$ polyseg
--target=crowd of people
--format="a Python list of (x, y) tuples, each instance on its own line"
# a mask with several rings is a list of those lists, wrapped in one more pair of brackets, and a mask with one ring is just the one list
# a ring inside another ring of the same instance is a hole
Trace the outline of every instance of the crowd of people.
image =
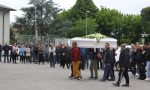
[(64, 69), (65, 65), (66, 65), (69, 70), (70, 67), (71, 59), (69, 55), (69, 53), (70, 55), (69, 50), (71, 48), (66, 45), (62, 43), (56, 46), (55, 46), (52, 44), (47, 44), (47, 43), (43, 45), (44, 44), (27, 45), (23, 44), (19, 45), (15, 45), (17, 44), (15, 43), (11, 45), (6, 44), (2, 46), (1, 44), (0, 46), (0, 62), (2, 62), (2, 55), (4, 58), (4, 63), (11, 63), (11, 62), (16, 64), (17, 62), (20, 63), (36, 63), (41, 64), (42, 62), (43, 66), (45, 62), (50, 63), (50, 67), (55, 67), (55, 64), (60, 64)]
[[(0, 45), (0, 62), (2, 62), (2, 51), (4, 51), (4, 63), (11, 63), (11, 62), (15, 64), (19, 62), (20, 59), (20, 63), (32, 63), (41, 64), (42, 62), (43, 66), (46, 62), (49, 63), (51, 68), (55, 68), (56, 63), (57, 64), (61, 66), (59, 67), (65, 68), (66, 66), (69, 70), (71, 67), (71, 75), (68, 77), (71, 79), (78, 79), (78, 80), (82, 79), (81, 70), (90, 69), (90, 74), (89, 79), (98, 79), (98, 71), (99, 69), (104, 70), (103, 78), (99, 81), (107, 81), (105, 80), (111, 81), (115, 81), (114, 65), (116, 61), (115, 59), (116, 53), (115, 54), (116, 49), (110, 48), (109, 42), (105, 44), (105, 48), (93, 48), (95, 47), (87, 48), (82, 48), (78, 47), (77, 42), (72, 42), (72, 47), (70, 47), (63, 43), (58, 44), (60, 45), (49, 44), (47, 43), (43, 45), (42, 44), (36, 45), (28, 45), (22, 44), (18, 46), (17, 46), (15, 42), (14, 44), (10, 46), (6, 43), (4, 46)], [(121, 45), (121, 48), (119, 60), (119, 66), (120, 68), (118, 81), (112, 85), (119, 86), (123, 77), (125, 77), (126, 83), (126, 84), (122, 86), (129, 86), (129, 78), (128, 71), (131, 70), (133, 77), (136, 77), (136, 74), (140, 74), (139, 75), (138, 79), (142, 80), (146, 80), (150, 81), (150, 44), (146, 43), (142, 46), (138, 43), (131, 45), (131, 48), (126, 48), (125, 44)]]

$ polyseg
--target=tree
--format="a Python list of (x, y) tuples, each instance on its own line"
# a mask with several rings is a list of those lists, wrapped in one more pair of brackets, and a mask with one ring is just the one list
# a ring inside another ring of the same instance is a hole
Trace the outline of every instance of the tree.
[[(82, 19), (78, 20), (80, 21), (76, 21), (75, 26), (71, 28), (71, 29), (68, 33), (69, 37), (72, 37), (70, 38), (75, 37), (81, 37), (86, 35), (86, 31), (85, 24), (86, 21)], [(97, 31), (95, 31), (97, 27), (96, 20), (95, 19), (87, 18), (87, 34), (92, 34), (96, 32)]]
[(99, 32), (107, 36), (114, 37), (116, 37), (116, 34), (120, 34), (121, 25), (123, 14), (122, 14), (116, 10), (114, 9), (112, 10), (107, 8), (101, 7), (101, 9), (96, 15), (96, 21), (98, 25), (97, 33), (98, 32)]
[(98, 13), (98, 9), (95, 5), (92, 0), (77, 0), (74, 6), (68, 11), (69, 13), (68, 18), (72, 21), (74, 22), (79, 20), (80, 19), (85, 19), (86, 17), (86, 11), (89, 11), (88, 16), (88, 17), (93, 18), (97, 17), (96, 16), (97, 11)]
[(59, 16), (61, 16), (61, 17), (64, 21), (66, 20), (72, 22), (72, 26), (70, 28), (69, 27), (67, 31), (68, 33), (68, 37), (83, 36), (84, 36), (86, 32), (85, 31), (85, 24), (86, 14), (87, 12), (88, 21), (87, 19), (88, 25), (88, 34), (95, 33), (97, 23), (96, 25), (96, 23), (94, 18), (96, 17), (96, 13), (98, 12), (98, 8), (95, 5), (92, 0), (77, 0), (75, 4), (72, 8), (67, 11), (64, 10)]
[[(23, 32), (23, 34), (34, 34), (35, 30), (35, 23), (37, 28), (37, 29), (39, 33), (39, 35), (45, 35), (46, 32), (47, 34), (50, 30), (50, 27), (56, 17), (58, 13), (61, 9), (58, 9), (56, 5), (52, 0), (30, 0), (29, 4), (31, 5), (30, 7), (26, 7), (21, 9), (24, 13), (23, 17), (17, 17), (16, 19), (16, 23), (14, 24), (15, 26), (16, 27), (20, 29), (20, 27)], [(36, 12), (36, 16), (35, 15)], [(35, 19), (36, 18), (36, 21)]]
[(33, 25), (32, 24), (27, 22), (25, 18), (26, 17), (16, 17), (16, 21), (17, 22), (13, 23), (12, 28), (17, 28), (19, 33), (22, 34), (29, 34), (34, 33), (31, 31), (35, 31), (34, 30), (30, 28), (33, 28)]
[(49, 33), (50, 34), (55, 35), (61, 37), (68, 37), (68, 32), (72, 26), (72, 22), (70, 20), (62, 18), (60, 14), (58, 17), (57, 15), (57, 17), (51, 25), (51, 29)]
[(141, 17), (138, 15), (125, 15), (123, 16), (122, 29), (122, 33), (123, 37), (119, 39), (120, 41), (120, 43), (128, 43), (129, 44), (137, 42), (140, 40), (142, 32), (141, 21)]
[(98, 25), (97, 33), (98, 32), (99, 32), (107, 36), (112, 37), (117, 39), (119, 44), (123, 43), (127, 43), (129, 44), (137, 42), (141, 37), (142, 32), (141, 23), (141, 17), (138, 15), (129, 15), (121, 14), (123, 13), (116, 11), (118, 10), (112, 9), (112, 10), (107, 8), (101, 7), (101, 9), (97, 14), (96, 20)]
[(143, 29), (143, 33), (144, 32), (148, 34), (150, 33), (150, 7), (145, 7), (147, 8), (143, 8), (141, 12), (141, 21)]

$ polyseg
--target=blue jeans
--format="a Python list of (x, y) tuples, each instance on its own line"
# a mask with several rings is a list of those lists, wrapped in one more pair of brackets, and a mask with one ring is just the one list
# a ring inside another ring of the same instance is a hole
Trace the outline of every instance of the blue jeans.
[(45, 59), (47, 63), (49, 60), (49, 53), (45, 53)]
[(147, 78), (149, 78), (150, 80), (150, 61), (147, 61), (146, 64), (146, 72), (147, 70), (146, 74)]
[(60, 64), (60, 55), (58, 54), (56, 54), (56, 58), (55, 59), (57, 64)]
[(89, 55), (85, 55), (85, 66), (88, 70), (89, 66)]

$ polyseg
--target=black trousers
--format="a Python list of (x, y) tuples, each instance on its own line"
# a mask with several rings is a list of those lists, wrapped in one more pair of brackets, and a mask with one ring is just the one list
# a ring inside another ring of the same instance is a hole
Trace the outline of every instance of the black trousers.
[(81, 56), (81, 62), (82, 60), (81, 65), (83, 71), (85, 68), (85, 56), (83, 56), (85, 55)]
[(65, 65), (66, 63), (66, 65), (69, 70), (69, 66), (67, 61), (67, 57), (66, 56), (62, 56), (61, 59), (61, 65), (64, 69)]
[(26, 62), (28, 62), (32, 63), (32, 61), (31, 56), (26, 56), (25, 58)]
[(40, 65), (41, 61), (44, 66), (44, 62), (45, 62), (43, 53), (39, 53), (38, 55), (39, 63)]
[(119, 83), (120, 84), (123, 77), (125, 78), (126, 82), (126, 84), (129, 84), (129, 77), (128, 72), (128, 68), (121, 68), (121, 71), (120, 69), (118, 76), (119, 74), (119, 77), (117, 83)]
[(145, 79), (146, 78), (145, 71), (146, 73), (145, 66), (145, 65), (140, 65), (139, 68), (139, 79)]
[(17, 54), (12, 54), (12, 57), (13, 63), (17, 63), (16, 60)]
[(136, 62), (131, 62), (131, 71), (134, 76), (136, 73)]
[[(138, 61), (134, 60), (131, 62), (131, 71), (133, 75), (136, 75), (136, 73), (140, 73), (138, 72), (139, 70), (140, 65)], [(136, 68), (136, 66), (137, 66), (137, 67)]]
[(4, 52), (4, 63), (6, 63), (6, 59), (7, 57), (7, 62), (9, 62), (9, 52)]
[(103, 64), (101, 59), (99, 59), (97, 65), (98, 69), (103, 69)]
[(20, 55), (20, 61), (21, 63), (25, 63), (25, 56)]
[(1, 57), (1, 51), (0, 54), (0, 61), (1, 63), (1, 59), (2, 55)]
[(55, 67), (55, 55), (50, 55), (50, 67)]

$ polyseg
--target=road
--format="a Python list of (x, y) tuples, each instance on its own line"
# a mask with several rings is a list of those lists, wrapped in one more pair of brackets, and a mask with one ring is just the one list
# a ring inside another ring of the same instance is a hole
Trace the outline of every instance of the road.
[[(50, 69), (49, 64), (44, 65), (32, 64), (19, 64), (5, 63), (1, 63), (0, 61), (0, 90), (149, 90), (150, 88), (150, 82), (146, 81), (137, 80), (136, 78), (130, 78), (130, 87), (121, 87), (123, 86), (117, 87), (115, 87), (111, 84), (114, 82), (110, 81), (102, 82), (99, 81), (101, 77), (102, 78), (103, 71), (101, 70), (99, 70), (99, 79), (97, 80), (89, 80), (88, 78), (90, 74), (89, 70), (88, 69), (83, 71), (82, 72), (83, 79), (81, 80), (71, 80), (67, 77), (70, 75), (70, 70), (66, 69), (68, 68), (63, 69), (57, 65), (56, 68), (51, 68)], [(117, 74), (119, 72), (115, 72), (116, 76), (118, 79)], [(124, 84), (124, 80), (123, 78), (122, 84)]]

